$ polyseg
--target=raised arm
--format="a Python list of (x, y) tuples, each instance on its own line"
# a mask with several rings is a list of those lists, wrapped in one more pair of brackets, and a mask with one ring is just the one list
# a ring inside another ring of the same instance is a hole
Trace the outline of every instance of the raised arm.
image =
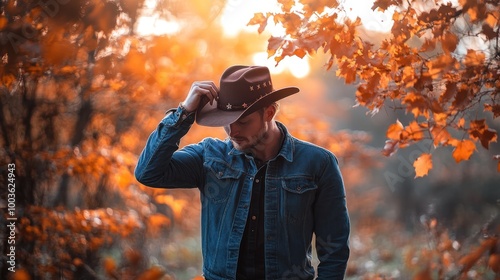
[(201, 173), (203, 161), (202, 156), (203, 153), (201, 145), (191, 145), (189, 149), (178, 150), (180, 140), (189, 130), (194, 121), (194, 116), (196, 108), (201, 105), (203, 99), (212, 102), (217, 98), (218, 90), (214, 83), (210, 81), (204, 82), (194, 82), (185, 100), (180, 104), (178, 108), (169, 110), (157, 127), (150, 135), (144, 148), (140, 155), (135, 171), (136, 179), (143, 184), (152, 187), (164, 188), (181, 187), (195, 187), (201, 177)]

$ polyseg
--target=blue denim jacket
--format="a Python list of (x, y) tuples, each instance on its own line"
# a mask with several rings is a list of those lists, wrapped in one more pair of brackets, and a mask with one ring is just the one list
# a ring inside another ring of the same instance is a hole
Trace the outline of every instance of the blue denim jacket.
[[(283, 145), (278, 155), (267, 164), (264, 220), (266, 279), (314, 279), (315, 272), (311, 263), (313, 232), (315, 236), (315, 244), (319, 261), (317, 279), (343, 279), (349, 254), (348, 240), (350, 227), (345, 198), (345, 192), (342, 178), (336, 157), (327, 150), (292, 137), (281, 123), (277, 123), (286, 135)], [(240, 245), (248, 214), (252, 184), (257, 168), (252, 157), (234, 148), (231, 141), (207, 138), (198, 143), (186, 146), (179, 150), (180, 139), (186, 134), (194, 121), (192, 115), (185, 119), (181, 118), (181, 110), (177, 109), (166, 115), (157, 128), (150, 136), (145, 147), (140, 156), (135, 172), (137, 180), (147, 186), (159, 188), (199, 188), (202, 206), (201, 219), (202, 226), (201, 235), (202, 239), (203, 271), (205, 278), (218, 280), (235, 279)]]

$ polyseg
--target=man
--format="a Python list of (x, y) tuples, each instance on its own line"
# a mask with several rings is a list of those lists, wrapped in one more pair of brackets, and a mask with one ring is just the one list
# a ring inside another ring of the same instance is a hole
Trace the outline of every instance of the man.
[[(171, 109), (150, 136), (137, 164), (135, 175), (138, 181), (150, 187), (163, 188), (200, 188), (202, 211), (201, 215), (202, 231), (203, 272), (206, 279), (314, 279), (315, 273), (311, 260), (313, 232), (319, 261), (317, 279), (343, 279), (349, 254), (348, 239), (350, 227), (345, 198), (345, 191), (337, 160), (333, 154), (325, 149), (292, 137), (284, 125), (274, 120), (278, 108), (276, 101), (299, 92), (298, 88), (290, 87), (274, 90), (268, 68), (259, 66), (232, 66), (223, 73), (220, 80), (220, 91), (212, 81), (194, 82), (185, 100), (175, 109)], [(199, 125), (223, 127), (229, 136), (226, 140), (207, 138), (199, 143), (190, 145), (178, 150), (179, 141), (188, 131), (195, 120)]]

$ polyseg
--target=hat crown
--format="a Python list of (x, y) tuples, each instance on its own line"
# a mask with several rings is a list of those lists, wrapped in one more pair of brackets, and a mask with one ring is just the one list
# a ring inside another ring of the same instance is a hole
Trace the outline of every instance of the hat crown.
[(225, 111), (239, 111), (244, 110), (260, 99), (273, 92), (273, 88), (270, 73), (268, 67), (258, 66), (234, 66), (227, 69), (221, 76), (219, 98), (217, 105), (218, 109)]

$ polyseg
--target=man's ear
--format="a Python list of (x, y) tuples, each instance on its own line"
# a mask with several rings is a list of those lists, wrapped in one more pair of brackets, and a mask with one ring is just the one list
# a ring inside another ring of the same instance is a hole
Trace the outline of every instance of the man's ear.
[(271, 105), (266, 108), (264, 113), (265, 121), (273, 121), (271, 120), (275, 117), (276, 111), (277, 111), (275, 106)]

